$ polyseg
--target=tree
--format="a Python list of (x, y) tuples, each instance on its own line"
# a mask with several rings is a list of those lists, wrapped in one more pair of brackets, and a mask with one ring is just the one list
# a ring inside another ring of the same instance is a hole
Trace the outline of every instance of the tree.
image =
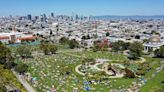
[(7, 62), (3, 65), (5, 65), (4, 68), (9, 69), (13, 68), (17, 65), (14, 61), (10, 62), (12, 61), (8, 62)]
[(120, 51), (122, 49), (121, 45), (122, 41), (120, 41), (112, 43), (112, 50), (116, 52)]
[(0, 63), (5, 65), (6, 68), (13, 68), (15, 64), (14, 63), (14, 56), (13, 58), (12, 53), (9, 48), (4, 45), (1, 43), (0, 44)]
[(130, 46), (130, 43), (128, 42), (124, 43), (123, 42), (122, 50), (128, 50)]
[(91, 38), (89, 34), (88, 34), (86, 38), (89, 39)]
[(164, 46), (161, 46), (160, 49), (155, 50), (154, 53), (155, 57), (162, 58), (164, 58)]
[(54, 54), (55, 54), (57, 50), (57, 46), (51, 43), (44, 41), (40, 44), (40, 49), (42, 49), (45, 55)]
[(84, 35), (84, 37), (83, 35), (81, 39), (85, 40), (86, 39), (88, 38)]
[(137, 59), (142, 56), (143, 52), (142, 54), (143, 48), (143, 47), (142, 43), (138, 42), (135, 42), (131, 44), (129, 48), (130, 52), (130, 58), (135, 59)]
[(82, 38), (80, 39), (87, 40), (85, 39), (90, 39), (91, 38), (89, 34), (88, 35), (84, 36), (86, 35), (82, 36)]
[(106, 36), (109, 36), (111, 34), (108, 32), (107, 31)]
[(50, 31), (50, 35), (54, 34), (53, 33), (51, 29)]
[(93, 38), (95, 38), (95, 39), (99, 36), (97, 34), (93, 34)]
[(45, 55), (49, 55), (50, 53), (50, 49), (48, 47), (48, 42), (44, 41), (42, 41), (40, 45), (40, 49), (43, 50), (43, 51)]
[(67, 38), (63, 37), (59, 40), (59, 43), (63, 44), (67, 44), (69, 41)]
[(100, 50), (100, 49), (97, 43), (95, 41), (94, 44), (93, 51), (95, 52)]
[(123, 51), (123, 50), (127, 50), (129, 47), (130, 43), (126, 43), (122, 41), (118, 41), (113, 43), (112, 44), (112, 50), (116, 52)]
[(94, 52), (99, 51), (107, 51), (109, 47), (109, 43), (107, 39), (105, 39), (101, 41), (95, 41), (94, 44), (93, 50)]
[(48, 48), (50, 49), (51, 54), (55, 54), (57, 50), (57, 46), (53, 44), (49, 44)]
[(19, 64), (15, 67), (15, 71), (16, 71), (21, 74), (25, 73), (26, 71), (27, 73), (28, 67), (26, 64), (21, 63)]
[(31, 54), (31, 49), (26, 46), (21, 46), (17, 48), (16, 53), (22, 57), (22, 58), (26, 58), (31, 57), (32, 53)]
[(143, 39), (143, 43), (146, 43), (150, 41), (147, 39)]
[(129, 78), (135, 78), (135, 74), (130, 70), (127, 68), (125, 68), (125, 72), (126, 72), (125, 76)]
[(69, 46), (72, 50), (73, 49), (77, 47), (79, 47), (79, 43), (74, 39), (72, 40), (70, 40), (69, 42)]

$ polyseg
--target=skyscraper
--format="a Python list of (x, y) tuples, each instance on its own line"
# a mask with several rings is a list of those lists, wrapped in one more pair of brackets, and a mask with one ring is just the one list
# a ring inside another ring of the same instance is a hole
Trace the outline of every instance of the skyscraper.
[(46, 18), (46, 14), (42, 14), (44, 15), (41, 15), (41, 22), (46, 22), (47, 16)]
[(46, 14), (43, 14), (43, 21), (46, 22), (47, 18)]
[(76, 20), (80, 19), (79, 18), (78, 14), (76, 14), (75, 19)]
[(54, 13), (52, 11), (51, 16), (52, 17), (54, 17)]
[(32, 18), (31, 14), (28, 14), (27, 17), (28, 20), (32, 20)]

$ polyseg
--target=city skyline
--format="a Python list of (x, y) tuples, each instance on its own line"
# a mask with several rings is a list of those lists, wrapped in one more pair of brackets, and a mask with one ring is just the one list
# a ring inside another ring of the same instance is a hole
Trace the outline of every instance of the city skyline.
[(42, 0), (19, 0), (21, 1), (15, 0), (2, 0), (0, 4), (0, 16), (15, 15), (28, 15), (26, 14), (39, 15), (44, 13), (50, 15), (51, 12), (54, 12), (55, 15), (59, 15), (61, 14), (68, 15), (72, 15), (72, 13), (73, 13), (86, 16), (93, 15), (93, 16), (104, 15), (119, 15), (123, 16), (136, 15), (147, 15), (145, 16), (152, 15), (164, 15), (164, 5), (163, 7), (164, 1), (162, 0), (56, 0), (52, 1)]

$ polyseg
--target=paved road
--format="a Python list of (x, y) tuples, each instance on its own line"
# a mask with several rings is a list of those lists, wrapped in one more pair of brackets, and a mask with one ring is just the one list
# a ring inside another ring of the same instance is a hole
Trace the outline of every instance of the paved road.
[(20, 82), (25, 88), (27, 91), (28, 92), (36, 92), (34, 88), (26, 81), (22, 75), (18, 75), (15, 71), (12, 70), (12, 71), (17, 78)]

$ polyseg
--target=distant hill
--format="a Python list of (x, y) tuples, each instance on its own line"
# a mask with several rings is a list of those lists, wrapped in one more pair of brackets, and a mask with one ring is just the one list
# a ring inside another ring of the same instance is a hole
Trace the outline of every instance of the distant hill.
[(164, 15), (160, 15), (148, 16), (137, 16), (139, 15), (131, 16), (124, 16), (110, 15), (104, 15), (102, 16), (91, 16), (92, 19), (107, 19), (105, 20), (112, 19), (164, 19)]

